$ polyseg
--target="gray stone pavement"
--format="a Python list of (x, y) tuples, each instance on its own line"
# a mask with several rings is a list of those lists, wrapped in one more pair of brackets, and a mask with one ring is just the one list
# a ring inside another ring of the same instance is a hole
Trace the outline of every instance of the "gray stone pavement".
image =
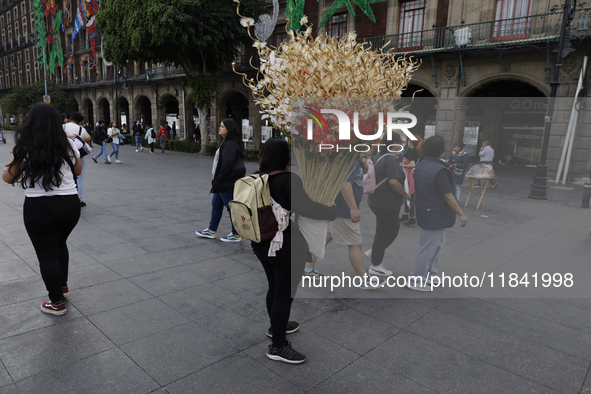
[[(295, 347), (309, 357), (305, 364), (294, 366), (268, 360), (263, 353), (269, 341), (264, 332), (268, 327), (264, 301), (266, 282), (262, 268), (250, 250), (249, 243), (231, 244), (197, 238), (193, 231), (207, 227), (210, 213), (209, 183), (212, 158), (180, 153), (135, 153), (131, 146), (121, 147), (121, 165), (86, 162), (84, 200), (88, 203), (69, 242), (71, 258), (69, 312), (61, 317), (42, 314), (38, 305), (47, 299), (35, 254), (22, 224), (23, 190), (0, 184), (0, 393), (442, 393), (591, 393), (591, 304), (587, 298), (542, 298), (536, 293), (504, 296), (454, 298), (453, 293), (419, 294), (403, 289), (386, 289), (352, 298), (301, 298), (294, 301), (291, 318), (303, 324), (299, 332), (289, 336)], [(466, 208), (468, 227), (450, 229), (440, 268), (487, 270), (517, 269), (521, 261), (536, 261), (549, 270), (578, 269), (577, 283), (588, 287), (591, 275), (587, 275), (591, 252), (591, 211), (580, 209), (581, 187), (571, 190), (550, 189), (548, 203), (526, 199), (533, 174), (530, 169), (498, 168), (499, 187), (489, 193), (481, 210)], [(420, 229), (402, 227), (399, 238), (389, 249), (384, 263), (398, 275), (409, 274)], [(318, 270), (333, 275), (343, 272), (353, 275), (343, 247), (329, 246), (327, 253), (341, 256), (341, 264), (319, 262)], [(371, 214), (365, 201), (362, 206), (364, 250), (372, 243)], [(8, 163), (11, 144), (0, 145), (0, 164)], [(229, 220), (224, 216), (218, 233), (229, 233)]]

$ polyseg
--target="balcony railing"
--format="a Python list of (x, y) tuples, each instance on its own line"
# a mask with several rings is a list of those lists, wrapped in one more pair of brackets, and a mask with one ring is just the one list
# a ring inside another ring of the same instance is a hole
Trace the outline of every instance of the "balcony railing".
[(147, 68), (145, 71), (145, 77), (147, 80), (168, 78), (177, 77), (185, 77), (185, 71), (182, 67), (170, 66), (164, 66), (166, 67)]
[[(472, 49), (559, 41), (562, 16), (562, 12), (557, 12), (516, 18), (506, 19), (454, 26), (376, 37), (362, 38), (358, 40), (371, 44), (373, 48), (383, 48), (395, 54), (412, 53), (416, 54), (458, 50), (459, 49)], [(591, 31), (591, 8), (577, 9), (573, 22), (569, 29), (572, 38), (582, 38), (589, 35)]]

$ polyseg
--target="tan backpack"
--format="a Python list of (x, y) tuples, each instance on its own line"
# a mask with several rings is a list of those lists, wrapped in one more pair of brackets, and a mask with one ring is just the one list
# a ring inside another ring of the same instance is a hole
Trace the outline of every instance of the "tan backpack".
[(233, 200), (229, 202), (232, 221), (235, 229), (239, 235), (245, 238), (258, 243), (264, 241), (273, 239), (278, 230), (278, 224), (273, 212), (269, 184), (268, 185), (269, 177), (286, 171), (274, 171), (268, 174), (256, 174), (241, 178), (235, 182), (233, 196)]

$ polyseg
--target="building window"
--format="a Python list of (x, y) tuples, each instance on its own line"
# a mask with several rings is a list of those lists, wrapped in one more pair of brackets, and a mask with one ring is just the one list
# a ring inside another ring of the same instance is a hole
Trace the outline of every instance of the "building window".
[(422, 49), (422, 31), (424, 27), (426, 4), (426, 0), (412, 0), (403, 2), (400, 5), (399, 33), (398, 46), (399, 50), (409, 51)]
[(31, 82), (31, 76), (30, 65), (27, 65), (26, 68), (26, 79), (28, 84), (32, 83)]
[(35, 82), (38, 82), (40, 79), (39, 70), (39, 66), (38, 62), (35, 62), (35, 67), (34, 65), (35, 71)]
[(0, 17), (0, 28), (3, 28), (4, 26), (4, 17), (2, 17), (4, 16)]
[(345, 36), (347, 32), (347, 14), (339, 14), (331, 17), (328, 22), (327, 30), (327, 34), (332, 37), (341, 37), (341, 38)]
[(277, 25), (273, 34), (273, 45), (277, 48), (279, 47), (282, 42), (288, 40), (289, 37), (285, 29), (286, 29), (286, 25)]
[(26, 50), (25, 51), (25, 59), (27, 63), (30, 62), (30, 54), (28, 49)]
[(21, 13), (23, 16), (26, 15), (26, 4), (24, 1), (21, 5)]
[(19, 29), (19, 23), (17, 20), (15, 23), (15, 37), (19, 37), (20, 36)]
[(11, 21), (11, 16), (10, 12), (7, 12), (6, 14), (7, 20), (7, 24), (10, 25)]
[(495, 14), (495, 24), (493, 30), (493, 41), (509, 41), (529, 38), (532, 22), (530, 17), (533, 11), (533, 0), (497, 0)]
[(18, 19), (18, 7), (15, 7), (13, 10), (13, 16), (14, 18), (13, 17), (14, 20)]
[(23, 35), (24, 36), (26, 37), (28, 34), (27, 24), (27, 20), (26, 17), (22, 19)]
[(2, 34), (1, 32), (2, 40), (2, 46), (5, 46), (6, 44), (5, 30), (3, 28), (2, 30)]

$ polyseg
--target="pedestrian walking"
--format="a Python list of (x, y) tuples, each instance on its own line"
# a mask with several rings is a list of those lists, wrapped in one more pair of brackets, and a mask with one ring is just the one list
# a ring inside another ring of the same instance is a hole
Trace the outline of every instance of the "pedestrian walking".
[[(71, 122), (63, 125), (63, 129), (66, 134), (70, 139), (75, 138), (79, 136), (87, 142), (87, 143), (91, 141), (91, 136), (87, 133), (86, 129), (82, 127), (82, 124), (84, 119), (83, 115), (77, 112), (73, 112), (71, 116)], [(87, 205), (82, 199), (83, 191), (83, 187), (85, 164), (85, 157), (81, 157), (81, 161), (82, 167), (81, 173), (77, 177), (76, 183), (77, 185), (78, 195), (80, 202), (80, 206), (83, 207)]]
[(115, 154), (115, 163), (122, 163), (119, 159), (119, 148), (120, 142), (119, 138), (120, 134), (120, 130), (117, 127), (117, 122), (112, 122), (110, 127), (107, 133), (111, 140), (110, 145), (111, 143), (112, 151), (108, 158), (111, 163), (111, 157)]
[(6, 140), (5, 136), (1, 122), (0, 123), (0, 133), (1, 137), (0, 141), (4, 144), (6, 144), (7, 140)]
[(411, 200), (404, 203), (404, 212), (400, 220), (402, 224), (414, 227), (416, 223), (416, 219), (414, 199), (415, 188), (414, 183), (414, 169), (422, 157), (423, 156), (422, 145), (424, 142), (420, 136), (415, 136), (418, 140), (408, 140), (408, 149), (407, 149), (402, 160), (402, 164), (406, 177), (406, 183), (404, 184), (408, 186), (407, 192), (411, 195)]
[[(229, 118), (222, 121), (219, 128), (219, 135), (224, 138), (216, 153), (212, 170), (213, 175), (211, 193), (213, 193), (212, 200), (212, 211), (209, 226), (204, 230), (195, 232), (200, 237), (215, 239), (217, 230), (222, 216), (224, 207), (226, 207), (231, 219), (230, 209), (228, 203), (233, 197), (234, 183), (239, 179), (245, 176), (246, 170), (244, 163), (243, 156), (242, 147), (240, 142), (241, 136), (237, 123), (233, 119)], [(241, 237), (236, 231), (230, 219), (232, 226), (232, 232), (225, 237), (221, 237), (221, 241), (226, 242), (241, 242)]]
[(145, 134), (145, 137), (151, 150), (150, 153), (154, 155), (154, 148), (156, 144), (157, 140), (157, 135), (152, 125), (149, 125), (149, 126)]
[[(495, 153), (493, 148), (490, 145), (489, 141), (483, 141), (479, 154), (481, 164), (490, 164), (492, 167)], [(495, 178), (490, 178), (489, 182), (491, 183), (492, 187), (491, 189), (495, 189), (497, 185)], [(481, 184), (479, 180), (479, 187)]]
[(173, 122), (171, 130), (171, 139), (176, 140), (177, 133), (176, 128), (176, 122)]
[[(382, 264), (386, 248), (392, 244), (397, 237), (400, 227), (399, 212), (403, 199), (411, 200), (411, 196), (403, 188), (405, 176), (397, 155), (383, 151), (377, 154), (374, 159), (376, 182), (381, 182), (386, 179), (368, 198), (368, 204), (376, 217), (376, 228), (372, 248), (365, 253), (372, 263), (368, 274), (379, 276), (391, 276), (393, 272), (385, 268)], [(386, 141), (390, 144), (401, 144), (401, 136), (397, 133), (392, 133), (391, 140)]]
[(454, 194), (458, 202), (460, 201), (461, 189), (465, 176), (465, 174), (469, 164), (469, 156), (467, 152), (463, 151), (463, 147), (466, 145), (462, 142), (458, 142), (453, 145), (453, 150), (448, 160), (449, 165), (449, 169), (451, 170), (455, 184), (455, 189)]
[(165, 153), (166, 142), (169, 137), (169, 135), (167, 129), (163, 124), (160, 129), (158, 134), (158, 138), (160, 146), (162, 149), (162, 153)]
[[(140, 122), (136, 123), (133, 128), (133, 133), (136, 143), (136, 148), (135, 152), (139, 151), (143, 152), (142, 139), (142, 137), (144, 134), (143, 128)], [(153, 153), (153, 148), (152, 151)]]
[[(271, 325), (266, 335), (273, 339), (266, 352), (266, 356), (270, 359), (297, 365), (306, 361), (306, 356), (295, 350), (287, 339), (285, 335), (299, 330), (299, 324), (294, 321), (289, 321), (291, 307), (301, 276), (306, 260), (310, 260), (310, 254), (307, 243), (295, 222), (289, 221), (289, 225), (283, 232), (283, 244), (273, 257), (269, 256), (271, 240), (258, 243), (252, 242), (253, 251), (263, 266), (269, 286), (266, 297), (266, 305)], [(268, 139), (262, 147), (260, 157), (260, 166), (258, 172), (267, 174), (274, 171), (281, 170), (286, 172), (271, 176), (268, 181), (271, 197), (285, 210), (308, 217), (326, 220), (334, 220), (337, 215), (336, 207), (328, 207), (311, 200), (305, 192), (301, 178), (295, 174), (287, 171), (290, 160), (290, 152), (287, 142), (283, 139)]]
[(19, 181), (25, 192), (25, 199), (23, 209), (24, 224), (35, 250), (39, 263), (41, 275), (49, 295), (49, 301), (41, 303), (41, 311), (55, 315), (62, 315), (66, 313), (65, 297), (69, 295), (68, 280), (69, 257), (67, 243), (68, 237), (78, 222), (81, 209), (74, 176), (79, 175), (82, 169), (79, 152), (63, 130), (63, 123), (58, 112), (49, 104), (42, 103), (34, 106), (26, 120), (16, 131), (16, 142), (10, 162), (2, 175), (2, 180), (13, 185)]
[(359, 210), (359, 207), (363, 197), (363, 181), (364, 169), (361, 163), (359, 164), (354, 164), (349, 177), (343, 184), (340, 192), (335, 201), (338, 213), (337, 218), (329, 223), (326, 244), (329, 244), (333, 239), (338, 244), (347, 246), (350, 263), (354, 270), (357, 276), (363, 278), (361, 289), (378, 289), (380, 282), (378, 281), (371, 282), (365, 271), (363, 260), (362, 245), (362, 237), (360, 227), (361, 214)]
[(94, 142), (102, 146), (98, 153), (94, 156), (92, 158), (95, 163), (97, 163), (97, 158), (103, 153), (104, 159), (104, 164), (111, 164), (108, 158), (107, 146), (108, 140), (108, 135), (105, 129), (105, 121), (101, 119), (98, 122), (98, 124), (95, 129), (95, 137)]
[(431, 285), (438, 272), (438, 266), (446, 238), (444, 229), (453, 227), (457, 215), (461, 221), (461, 227), (466, 227), (467, 219), (463, 213), (453, 193), (455, 189), (455, 183), (447, 162), (443, 160), (445, 145), (444, 139), (439, 136), (434, 136), (427, 139), (423, 146), (424, 158), (415, 169), (415, 179), (417, 214), (418, 225), (421, 229), (419, 244), (412, 273), (407, 284), (408, 289), (420, 291), (432, 291)]

